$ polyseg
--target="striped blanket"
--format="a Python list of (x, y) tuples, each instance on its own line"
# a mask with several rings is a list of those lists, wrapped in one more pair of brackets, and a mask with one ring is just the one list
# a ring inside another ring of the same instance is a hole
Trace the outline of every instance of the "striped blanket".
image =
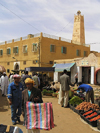
[(26, 102), (26, 107), (25, 111), (26, 109), (25, 114), (25, 120), (24, 118), (25, 125), (27, 129), (40, 129), (49, 130), (53, 128), (54, 128), (54, 124), (53, 113), (52, 103), (38, 103)]

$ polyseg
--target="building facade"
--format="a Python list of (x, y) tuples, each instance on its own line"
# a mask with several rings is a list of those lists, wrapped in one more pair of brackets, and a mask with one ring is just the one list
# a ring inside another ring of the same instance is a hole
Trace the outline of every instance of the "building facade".
[[(97, 53), (93, 52), (95, 53), (91, 53), (87, 56), (89, 57), (76, 58), (72, 59), (59, 60), (55, 60), (56, 64), (55, 66), (54, 79), (55, 81), (59, 81), (59, 78), (64, 69), (68, 70), (68, 75), (70, 76), (71, 82), (75, 82), (75, 77), (74, 77), (77, 72), (78, 74), (78, 82), (80, 82), (88, 84), (96, 84), (100, 85), (100, 53)], [(68, 66), (68, 64), (73, 64), (70, 66)], [(59, 66), (61, 65), (62, 65), (62, 68), (61, 66), (59, 70)]]
[(7, 41), (3, 43), (1, 43), (0, 48), (0, 65), (4, 66), (5, 67), (7, 72), (10, 73), (12, 69), (13, 70), (17, 70), (24, 69), (27, 67), (33, 66), (36, 67), (52, 67), (54, 60), (59, 59), (71, 59), (77, 57), (81, 57), (88, 56), (88, 55), (90, 52), (90, 47), (89, 45), (85, 45), (85, 46), (72, 43), (71, 41), (63, 39), (63, 38), (50, 35), (41, 33), (39, 34), (33, 35), (29, 35), (26, 37), (22, 37), (18, 39), (10, 41)]
[[(82, 57), (87, 57), (90, 53), (90, 46), (83, 43), (85, 43), (85, 42), (84, 29), (84, 18), (78, 10), (77, 15), (74, 16), (74, 21), (73, 36), (72, 40), (70, 40), (60, 37), (43, 33), (35, 34), (36, 35), (30, 34), (25, 37), (21, 37), (17, 39), (13, 39), (9, 41), (7, 41), (0, 43), (0, 65), (4, 66), (8, 75), (11, 71), (12, 70), (23, 70), (27, 67), (52, 67), (54, 63), (54, 60), (63, 59), (70, 59)], [(82, 37), (83, 39), (78, 39), (78, 37), (80, 38)], [(77, 22), (77, 18), (79, 18), (78, 20)], [(75, 35), (77, 34), (78, 36)]]

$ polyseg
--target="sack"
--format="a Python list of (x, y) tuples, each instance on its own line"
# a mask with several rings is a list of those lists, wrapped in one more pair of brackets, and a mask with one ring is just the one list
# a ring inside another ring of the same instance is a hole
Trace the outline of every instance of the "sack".
[(24, 122), (27, 129), (40, 129), (49, 130), (53, 128), (54, 128), (54, 123), (53, 114), (52, 103), (38, 103), (26, 102), (25, 117)]

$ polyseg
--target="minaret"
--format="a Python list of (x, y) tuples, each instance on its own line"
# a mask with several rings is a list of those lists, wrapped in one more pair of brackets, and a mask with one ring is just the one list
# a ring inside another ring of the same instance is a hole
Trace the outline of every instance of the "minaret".
[(74, 15), (74, 23), (73, 32), (72, 43), (76, 43), (77, 45), (77, 43), (81, 45), (85, 45), (85, 36), (84, 23), (84, 16), (82, 16), (80, 11), (77, 11), (77, 15)]

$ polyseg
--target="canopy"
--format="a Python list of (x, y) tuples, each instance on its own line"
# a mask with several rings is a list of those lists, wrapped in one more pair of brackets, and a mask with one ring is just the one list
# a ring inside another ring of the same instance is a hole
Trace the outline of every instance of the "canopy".
[(55, 68), (51, 67), (29, 67), (25, 68), (25, 71), (32, 71), (43, 72), (47, 71), (45, 72), (54, 72)]
[(65, 63), (61, 64), (54, 64), (53, 68), (54, 67), (55, 67), (55, 71), (58, 72), (63, 72), (64, 68), (65, 69), (68, 71), (70, 71), (71, 67), (76, 63)]

